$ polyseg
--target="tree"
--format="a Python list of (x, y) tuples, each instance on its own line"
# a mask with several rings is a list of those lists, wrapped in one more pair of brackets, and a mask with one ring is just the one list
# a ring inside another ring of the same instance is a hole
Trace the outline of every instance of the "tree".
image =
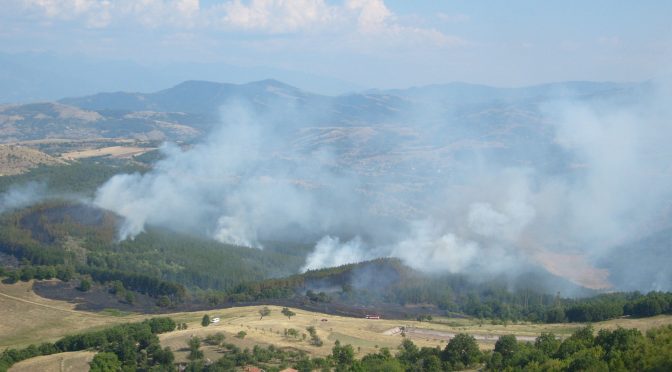
[(246, 337), (247, 333), (244, 331), (240, 331), (236, 334), (235, 338), (236, 337), (240, 339), (244, 339)]
[(474, 337), (466, 334), (458, 334), (449, 341), (442, 354), (442, 359), (451, 363), (452, 364), (460, 363), (467, 367), (477, 362), (481, 355), (481, 353)]
[(96, 354), (90, 363), (90, 372), (118, 372), (121, 368), (121, 364), (116, 354), (109, 352), (101, 352)]
[(543, 333), (538, 337), (537, 337), (534, 344), (535, 348), (541, 351), (545, 355), (549, 357), (553, 356), (559, 348), (560, 342), (553, 333)]
[(517, 341), (514, 335), (507, 335), (503, 336), (500, 336), (497, 342), (496, 342), (494, 351), (501, 354), (505, 361), (509, 360), (515, 353), (518, 349)]
[(91, 283), (90, 281), (86, 279), (82, 279), (78, 288), (77, 289), (84, 292), (89, 291), (91, 287)]
[(545, 317), (545, 322), (548, 323), (560, 323), (565, 321), (566, 319), (565, 312), (561, 307), (557, 306), (556, 306), (546, 312)]
[(204, 340), (207, 344), (217, 346), (215, 345), (220, 345), (225, 339), (225, 335), (220, 332), (214, 333), (216, 334), (206, 336)]
[(309, 332), (309, 333), (311, 337), (311, 344), (319, 347), (323, 345), (323, 342), (317, 334), (316, 330), (314, 326), (310, 326), (305, 329)]
[(282, 311), (282, 314), (286, 316), (291, 320), (291, 317), (296, 315), (296, 313), (295, 313), (288, 308), (286, 307), (284, 307)]
[(133, 292), (129, 291), (127, 291), (124, 296), (124, 298), (125, 302), (129, 304), (133, 304), (135, 300), (135, 296)]
[(259, 309), (260, 319), (260, 320), (263, 319), (264, 316), (268, 316), (271, 314), (271, 310), (267, 307), (265, 306), (261, 309)]
[(197, 337), (193, 337), (188, 340), (188, 345), (190, 353), (188, 357), (188, 359), (193, 361), (204, 358), (203, 357), (203, 353), (200, 349), (200, 338)]
[(11, 271), (7, 273), (7, 278), (6, 280), (8, 284), (13, 284), (19, 281), (20, 277), (20, 275), (18, 271)]
[(287, 337), (298, 338), (299, 333), (298, 330), (294, 329), (295, 328), (291, 328), (286, 330), (286, 335)]
[(155, 317), (157, 318), (152, 318), (143, 322), (149, 325), (152, 333), (157, 334), (169, 332), (175, 330), (176, 324), (174, 320), (168, 317)]
[(419, 355), (419, 350), (417, 346), (410, 340), (406, 338), (404, 339), (399, 347), (400, 351), (397, 355), (398, 359), (403, 363), (410, 365), (414, 365), (418, 359)]
[(339, 367), (344, 368), (351, 365), (354, 361), (354, 348), (350, 345), (341, 346), (340, 341), (337, 340), (334, 347), (332, 349), (332, 356), (337, 366), (337, 370)]
[(600, 346), (581, 350), (574, 354), (568, 368), (569, 371), (608, 371), (609, 369), (607, 364), (602, 359), (604, 356), (604, 352)]
[(170, 299), (169, 297), (164, 295), (165, 296), (160, 296), (157, 301), (157, 306), (162, 307), (168, 307), (170, 304)]
[(159, 346), (157, 351), (154, 352), (154, 357), (153, 358), (155, 362), (165, 367), (163, 370), (168, 370), (168, 371), (172, 370), (172, 366), (174, 362), (174, 355), (170, 347), (166, 347), (161, 350)]
[(201, 323), (203, 327), (205, 327), (209, 326), (211, 322), (210, 318), (208, 314), (205, 314), (202, 319), (202, 321)]

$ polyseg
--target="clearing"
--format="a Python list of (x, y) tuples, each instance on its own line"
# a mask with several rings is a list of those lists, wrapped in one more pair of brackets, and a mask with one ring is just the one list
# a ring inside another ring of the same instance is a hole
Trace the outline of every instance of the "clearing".
[(69, 352), (61, 353), (45, 356), (40, 356), (22, 361), (12, 366), (8, 372), (31, 372), (35, 371), (48, 372), (71, 372), (90, 371), (89, 363), (93, 358), (96, 353), (91, 351), (78, 351), (76, 352)]
[(0, 144), (0, 176), (5, 176), (21, 174), (31, 169), (41, 165), (51, 165), (66, 164), (66, 162), (60, 159), (55, 158), (45, 153), (28, 147), (13, 145), (4, 145)]
[(68, 334), (73, 334), (89, 329), (102, 328), (108, 325), (141, 320), (148, 316), (133, 315), (122, 317), (74, 310), (76, 304), (67, 302), (46, 299), (35, 294), (32, 289), (33, 282), (21, 282), (14, 284), (0, 284), (0, 336), (0, 350), (10, 347), (19, 348), (43, 342), (52, 342)]
[[(352, 345), (359, 356), (373, 352), (382, 347), (395, 348), (403, 341), (399, 327), (404, 327), (407, 336), (419, 346), (444, 347), (452, 334), (467, 333), (475, 337), (482, 349), (491, 349), (498, 336), (512, 333), (521, 340), (531, 340), (543, 332), (552, 332), (561, 337), (566, 337), (585, 324), (539, 324), (525, 323), (493, 324), (474, 319), (437, 317), (431, 322), (423, 322), (385, 319), (373, 320), (324, 314), (298, 309), (291, 309), (297, 314), (290, 319), (281, 314), (282, 307), (268, 306), (272, 313), (260, 319), (259, 311), (263, 306), (248, 306), (215, 310), (164, 314), (179, 323), (186, 323), (189, 328), (159, 335), (162, 345), (171, 347), (175, 352), (177, 361), (184, 361), (187, 355), (186, 346), (190, 337), (204, 337), (221, 331), (226, 337), (225, 342), (235, 344), (242, 348), (250, 348), (257, 344), (303, 350), (315, 356), (328, 355), (335, 340)], [(75, 310), (75, 303), (45, 299), (35, 294), (32, 289), (32, 282), (26, 283), (21, 282), (13, 285), (0, 284), (0, 348), (19, 347), (55, 340), (66, 335), (126, 322), (137, 322), (155, 315), (106, 312), (95, 313)], [(638, 319), (622, 318), (594, 324), (595, 329), (623, 327), (644, 330), (654, 327), (672, 324), (672, 315)], [(312, 325), (324, 343), (322, 347), (311, 346), (306, 329)], [(216, 346), (202, 344), (206, 358), (216, 360), (222, 351)], [(221, 319), (219, 323), (201, 327), (201, 320), (204, 314)], [(295, 338), (285, 336), (285, 329), (295, 328), (300, 336)], [(242, 340), (234, 336), (242, 330), (247, 334)]]

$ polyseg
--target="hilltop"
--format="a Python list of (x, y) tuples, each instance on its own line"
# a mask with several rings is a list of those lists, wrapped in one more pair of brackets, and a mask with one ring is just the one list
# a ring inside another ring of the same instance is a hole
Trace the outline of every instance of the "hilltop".
[(21, 174), (41, 165), (62, 165), (67, 163), (60, 159), (56, 158), (37, 150), (26, 147), (14, 145), (0, 145), (0, 176), (5, 176)]

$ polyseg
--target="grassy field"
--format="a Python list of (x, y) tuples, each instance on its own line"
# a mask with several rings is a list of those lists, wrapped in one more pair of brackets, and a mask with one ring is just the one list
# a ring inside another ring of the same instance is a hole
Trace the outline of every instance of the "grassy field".
[(120, 317), (112, 314), (100, 314), (78, 311), (74, 310), (75, 305), (67, 302), (45, 299), (35, 294), (31, 289), (32, 283), (19, 282), (19, 283), (9, 285), (0, 283), (0, 337), (0, 350), (10, 347), (24, 347), (31, 344), (57, 340), (65, 335), (77, 333), (83, 330), (99, 328), (112, 324), (142, 320), (145, 316), (133, 315)]
[(86, 351), (79, 351), (77, 352), (69, 352), (37, 357), (20, 362), (10, 368), (8, 372), (32, 372), (36, 371), (47, 372), (71, 372), (90, 371), (89, 363), (93, 358), (96, 352)]
[[(303, 350), (315, 356), (328, 355), (335, 340), (352, 345), (361, 357), (382, 347), (396, 348), (402, 340), (401, 333), (392, 331), (400, 326), (420, 330), (406, 333), (418, 346), (445, 347), (448, 337), (440, 337), (435, 334), (469, 333), (476, 336), (482, 349), (491, 349), (498, 335), (513, 334), (522, 339), (530, 339), (544, 332), (553, 332), (562, 337), (566, 337), (584, 324), (493, 324), (472, 319), (436, 318), (431, 322), (404, 321), (383, 319), (373, 320), (335, 316), (293, 309), (296, 315), (290, 319), (282, 315), (280, 307), (270, 306), (271, 314), (260, 320), (259, 306), (250, 306), (208, 311), (166, 314), (178, 322), (188, 324), (188, 329), (160, 335), (162, 346), (170, 346), (176, 353), (177, 361), (186, 360), (186, 342), (192, 337), (203, 337), (219, 332), (224, 333), (227, 341), (243, 348), (252, 348), (255, 344), (266, 345), (272, 344), (279, 347)], [(0, 284), (0, 348), (25, 346), (46, 341), (53, 341), (65, 335), (119, 323), (140, 321), (149, 316), (145, 315), (109, 312), (95, 313), (76, 311), (71, 303), (46, 299), (38, 296), (32, 291), (30, 283), (18, 283), (11, 285)], [(595, 329), (623, 327), (644, 330), (658, 326), (672, 324), (672, 316), (659, 316), (645, 319), (630, 319), (622, 318), (594, 324)], [(322, 347), (313, 346), (300, 335), (310, 326), (314, 326), (324, 343)], [(219, 317), (221, 322), (205, 327), (201, 327), (201, 319), (206, 312), (211, 317)], [(217, 359), (220, 351), (217, 347), (203, 346), (206, 357), (212, 360)], [(284, 335), (285, 329), (298, 329), (299, 337), (295, 339)], [(242, 330), (247, 334), (243, 340), (234, 336)]]
[[(400, 326), (422, 330), (430, 330), (448, 334), (467, 333), (474, 335), (483, 350), (492, 349), (499, 335), (513, 334), (522, 340), (532, 340), (543, 332), (552, 332), (564, 338), (585, 324), (540, 324), (524, 323), (501, 325), (495, 325), (470, 319), (439, 318), (430, 323), (426, 322), (391, 320), (372, 320), (334, 316), (294, 309), (297, 315), (289, 319), (281, 314), (281, 308), (270, 306), (271, 315), (260, 319), (259, 312), (260, 307), (240, 307), (216, 311), (170, 314), (176, 321), (188, 323), (188, 330), (174, 332), (160, 336), (163, 345), (171, 347), (176, 353), (177, 360), (184, 360), (187, 354), (186, 345), (190, 337), (198, 337), (202, 338), (220, 331), (226, 335), (226, 341), (242, 347), (251, 347), (255, 344), (267, 344), (303, 350), (315, 356), (323, 356), (329, 354), (335, 340), (352, 345), (360, 356), (373, 352), (382, 347), (395, 348), (402, 342), (402, 334), (389, 331)], [(593, 324), (596, 329), (606, 328), (611, 329), (620, 326), (626, 328), (637, 328), (643, 331), (650, 328), (672, 323), (672, 316), (658, 316), (653, 318), (639, 319), (617, 319)], [(301, 333), (306, 333), (307, 326), (314, 326), (324, 343), (322, 347), (314, 347), (306, 340), (284, 337), (284, 329), (295, 328)], [(407, 332), (406, 336), (413, 340), (418, 346), (445, 347), (448, 338), (418, 332)], [(207, 313), (212, 317), (220, 317), (221, 322), (203, 328), (200, 323), (202, 316)], [(207, 358), (216, 359), (219, 352), (218, 348), (208, 346), (204, 351)], [(248, 335), (242, 341), (233, 336), (242, 330)]]
[(40, 165), (53, 165), (66, 164), (66, 162), (60, 159), (55, 158), (43, 152), (30, 148), (21, 146), (0, 144), (0, 176), (8, 176), (20, 174), (25, 172)]

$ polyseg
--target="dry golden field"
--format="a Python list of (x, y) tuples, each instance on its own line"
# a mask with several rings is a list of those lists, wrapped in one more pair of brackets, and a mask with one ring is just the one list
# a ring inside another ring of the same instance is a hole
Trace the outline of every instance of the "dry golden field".
[(147, 147), (125, 146), (111, 146), (101, 148), (80, 150), (61, 154), (61, 158), (68, 160), (74, 160), (92, 157), (109, 156), (115, 158), (130, 158), (130, 157), (143, 154), (149, 151), (155, 150), (156, 148)]
[(40, 165), (48, 165), (65, 164), (65, 161), (53, 157), (40, 151), (27, 147), (15, 145), (4, 145), (0, 144), (0, 176), (6, 176), (20, 174)]
[(44, 372), (81, 372), (90, 370), (89, 363), (94, 358), (95, 352), (89, 351), (80, 351), (76, 352), (69, 352), (37, 357), (22, 361), (9, 368), (9, 372), (33, 372), (37, 371)]
[[(403, 339), (397, 327), (407, 327), (406, 336), (410, 338), (419, 346), (444, 347), (450, 334), (463, 333), (474, 334), (482, 349), (491, 349), (499, 335), (513, 334), (522, 340), (530, 340), (544, 332), (553, 332), (562, 337), (566, 337), (584, 324), (537, 324), (525, 323), (498, 325), (471, 319), (435, 318), (432, 323), (401, 320), (350, 318), (293, 309), (296, 315), (290, 319), (281, 314), (281, 307), (269, 306), (271, 314), (260, 320), (259, 311), (262, 306), (250, 306), (217, 310), (166, 314), (178, 322), (187, 324), (189, 328), (160, 335), (161, 344), (175, 350), (177, 362), (185, 360), (187, 355), (186, 346), (190, 337), (204, 337), (221, 331), (226, 337), (226, 342), (235, 344), (242, 348), (250, 348), (258, 344), (303, 350), (314, 356), (323, 356), (329, 354), (335, 341), (353, 345), (359, 356), (374, 352), (381, 347), (396, 348)], [(0, 349), (11, 347), (24, 347), (30, 344), (54, 340), (66, 335), (125, 322), (137, 322), (151, 316), (138, 314), (116, 316), (105, 313), (93, 313), (74, 310), (74, 305), (67, 302), (45, 299), (35, 294), (31, 289), (32, 283), (19, 283), (11, 285), (0, 284)], [(630, 319), (622, 318), (594, 324), (595, 329), (622, 327), (644, 330), (654, 327), (672, 324), (672, 316), (659, 316), (645, 319)], [(313, 346), (302, 335), (308, 326), (314, 326), (324, 343), (322, 347)], [(213, 360), (218, 358), (219, 348), (202, 344), (206, 358)], [(219, 317), (221, 322), (205, 327), (201, 326), (201, 319), (206, 312), (211, 317)], [(291, 328), (299, 330), (299, 338), (285, 337), (284, 331)], [(234, 336), (242, 330), (247, 334), (243, 340)]]
[(84, 330), (98, 328), (113, 324), (140, 320), (146, 317), (137, 315), (122, 317), (78, 311), (74, 310), (75, 304), (47, 299), (39, 296), (32, 291), (32, 282), (20, 282), (9, 285), (0, 283), (0, 350), (9, 347), (22, 347), (43, 342), (54, 341), (68, 334), (73, 334)]

